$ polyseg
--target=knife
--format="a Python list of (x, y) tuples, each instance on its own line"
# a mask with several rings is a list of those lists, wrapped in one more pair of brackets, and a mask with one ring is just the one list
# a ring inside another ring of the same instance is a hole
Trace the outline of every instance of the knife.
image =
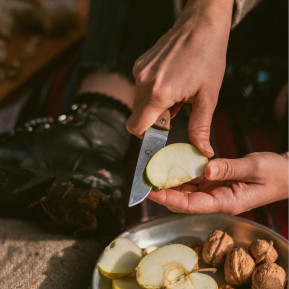
[(169, 110), (167, 110), (160, 115), (158, 119), (153, 126), (147, 129), (144, 136), (139, 155), (134, 176), (132, 186), (129, 202), (129, 208), (143, 201), (147, 196), (151, 190), (152, 186), (146, 178), (145, 170), (147, 163), (152, 156), (159, 150), (164, 147), (167, 141), (168, 135), (170, 128), (170, 124), (171, 114)]

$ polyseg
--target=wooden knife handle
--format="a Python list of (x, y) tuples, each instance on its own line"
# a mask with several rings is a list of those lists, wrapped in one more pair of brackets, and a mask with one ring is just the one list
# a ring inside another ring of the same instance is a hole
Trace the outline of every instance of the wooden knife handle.
[(170, 123), (171, 115), (170, 110), (165, 110), (158, 118), (157, 120), (152, 127), (162, 130), (170, 130)]

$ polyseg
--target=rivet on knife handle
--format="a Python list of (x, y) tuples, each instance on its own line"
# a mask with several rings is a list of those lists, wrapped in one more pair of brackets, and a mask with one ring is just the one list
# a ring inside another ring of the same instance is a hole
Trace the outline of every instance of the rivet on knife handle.
[(155, 128), (162, 130), (170, 130), (170, 124), (171, 114), (169, 110), (166, 110), (159, 116), (157, 120), (152, 127)]

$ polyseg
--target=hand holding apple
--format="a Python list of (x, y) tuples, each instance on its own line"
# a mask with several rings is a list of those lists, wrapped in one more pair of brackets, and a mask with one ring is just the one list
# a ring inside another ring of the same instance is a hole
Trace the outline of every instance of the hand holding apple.
[(167, 207), (173, 211), (185, 213), (199, 213), (203, 214), (212, 213), (223, 213), (233, 215), (276, 201), (288, 198), (288, 155), (281, 155), (274, 153), (264, 152), (258, 153), (251, 153), (240, 159), (215, 159), (210, 161), (207, 165), (204, 172), (205, 177), (193, 180), (192, 182), (181, 185), (177, 187), (150, 193), (149, 198)]

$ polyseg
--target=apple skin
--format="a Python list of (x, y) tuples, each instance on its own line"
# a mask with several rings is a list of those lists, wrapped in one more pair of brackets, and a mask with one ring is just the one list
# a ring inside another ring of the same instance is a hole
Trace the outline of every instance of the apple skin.
[(98, 265), (97, 267), (98, 269), (101, 273), (102, 274), (106, 277), (113, 280), (116, 279), (122, 278), (128, 276), (133, 273), (135, 269), (134, 269), (131, 271), (124, 273), (110, 273), (103, 271)]
[(98, 269), (101, 274), (110, 279), (115, 279), (122, 278), (129, 275), (134, 272), (136, 267), (140, 261), (142, 257), (142, 250), (136, 243), (129, 239), (123, 237), (119, 237), (111, 242), (105, 249), (103, 253), (100, 257), (97, 266)]
[(138, 283), (137, 283), (135, 274), (119, 279), (114, 279), (112, 282), (112, 289), (141, 289), (141, 288)]
[[(190, 275), (190, 277), (193, 283), (194, 284), (198, 286), (197, 289), (209, 289), (207, 288), (214, 289), (218, 289), (219, 287), (215, 279), (210, 276), (203, 273), (199, 273), (195, 272)], [(203, 282), (202, 280), (200, 284), (200, 279), (203, 279)], [(206, 279), (206, 283), (205, 281)]]

